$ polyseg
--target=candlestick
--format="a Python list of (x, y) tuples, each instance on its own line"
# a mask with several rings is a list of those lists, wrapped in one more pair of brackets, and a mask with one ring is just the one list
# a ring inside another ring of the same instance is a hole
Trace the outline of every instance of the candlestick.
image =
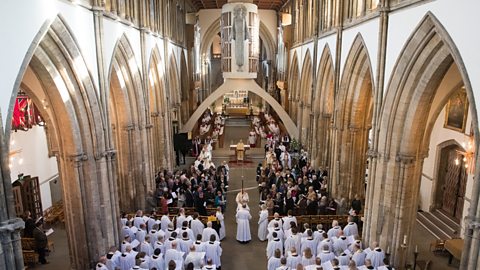
[(386, 254), (390, 254), (390, 246), (387, 246), (387, 250)]
[(415, 248), (415, 253), (418, 253), (418, 245), (416, 245)]
[(403, 242), (404, 245), (408, 244), (407, 243), (407, 235), (404, 235)]

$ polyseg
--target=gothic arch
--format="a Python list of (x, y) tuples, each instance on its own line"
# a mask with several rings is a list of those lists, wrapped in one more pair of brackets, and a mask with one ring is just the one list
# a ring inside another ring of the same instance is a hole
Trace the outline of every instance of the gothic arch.
[(110, 80), (108, 96), (108, 108), (112, 132), (112, 138), (118, 153), (117, 168), (120, 198), (119, 199), (120, 206), (123, 211), (132, 211), (136, 209), (142, 209), (145, 203), (142, 196), (137, 196), (153, 188), (152, 178), (149, 166), (149, 156), (146, 127), (148, 106), (143, 88), (141, 75), (131, 46), (125, 34), (119, 40), (116, 45), (110, 67)]
[(186, 121), (188, 118), (190, 114), (190, 107), (189, 102), (191, 97), (190, 94), (190, 74), (189, 70), (187, 66), (187, 63), (184, 51), (182, 50), (181, 54), (180, 65), (181, 68), (180, 73), (182, 75), (180, 79), (181, 104), (180, 112), (182, 121)]
[(264, 99), (278, 115), (291, 137), (298, 138), (299, 134), (298, 130), (294, 123), (280, 104), (269, 94), (257, 84), (254, 80), (238, 79), (226, 79), (224, 83), (215, 91), (206, 98), (192, 115), (186, 124), (182, 127), (181, 132), (188, 132), (192, 130), (195, 124), (208, 107), (219, 98), (229, 92), (239, 89), (246, 89)]
[(181, 97), (180, 80), (179, 73), (177, 65), (177, 61), (174, 53), (172, 53), (169, 61), (169, 65), (167, 69), (168, 77), (167, 76), (169, 90), (169, 94), (170, 100), (167, 96), (167, 100), (169, 100), (171, 110), (171, 121), (178, 121), (178, 123), (181, 123), (181, 117), (179, 113), (181, 102)]
[(316, 84), (316, 88), (314, 92), (314, 105), (313, 109), (314, 113), (314, 125), (312, 135), (312, 146), (311, 151), (313, 167), (330, 167), (331, 151), (330, 147), (332, 135), (332, 127), (335, 97), (334, 84), (334, 76), (335, 72), (333, 64), (333, 60), (329, 46), (325, 44), (319, 63), (317, 80)]
[[(392, 251), (392, 258), (396, 265), (403, 265), (405, 258), (400, 246), (403, 240), (403, 236), (407, 234), (407, 241), (410, 242), (418, 198), (419, 181), (425, 155), (425, 140), (430, 136), (431, 130), (428, 125), (429, 117), (435, 110), (432, 105), (434, 100), (438, 98), (438, 87), (452, 65), (457, 65), (469, 99), (476, 145), (477, 165), (478, 163), (478, 122), (472, 89), (461, 58), (455, 45), (443, 27), (431, 13), (427, 13), (408, 40), (398, 58), (390, 79), (382, 109), (380, 121), (378, 149), (374, 149), (372, 160), (376, 165), (369, 182), (368, 193), (366, 223), (364, 235), (367, 241), (379, 241), (384, 246), (390, 246)], [(472, 242), (472, 238), (478, 237), (478, 231), (473, 232), (466, 228), (464, 252), (460, 269), (478, 269), (478, 256), (471, 253), (473, 244), (478, 246), (478, 241)], [(478, 195), (479, 185), (476, 181), (469, 214), (475, 217), (478, 206)], [(479, 167), (475, 172), (475, 178), (479, 177)], [(464, 227), (469, 228), (468, 220)]]
[(288, 87), (289, 91), (288, 98), (289, 102), (288, 111), (292, 119), (296, 122), (297, 118), (297, 109), (296, 109), (298, 104), (297, 93), (298, 89), (297, 85), (298, 85), (300, 75), (299, 74), (299, 70), (298, 57), (296, 52), (295, 50), (290, 67), (290, 70), (288, 78)]
[[(55, 149), (63, 191), (64, 208), (71, 267), (78, 269), (87, 269), (93, 267), (99, 256), (105, 253), (109, 246), (118, 244), (118, 217), (119, 219), (115, 179), (108, 171), (113, 158), (113, 152), (107, 147), (104, 135), (105, 120), (90, 71), (88, 70), (76, 41), (69, 28), (61, 17), (57, 16), (53, 21), (44, 24), (32, 43), (23, 62), (12, 93), (12, 101), (16, 96), (26, 72), (32, 72), (41, 84), (41, 89), (24, 89), (36, 100), (44, 100), (46, 105), (41, 114), (46, 115), (48, 127), (48, 140), (56, 142)], [(11, 122), (14, 102), (10, 102), (7, 124)], [(6, 264), (12, 266), (21, 264), (22, 253), (16, 255), (16, 263)], [(13, 202), (9, 202), (9, 216), (14, 217)], [(3, 175), (10, 182), (9, 170), (3, 166), (2, 171), (7, 172)], [(10, 135), (10, 125), (6, 129), (6, 139), (7, 143)], [(6, 198), (12, 198), (11, 190), (6, 190)], [(8, 154), (8, 144), (4, 147)]]
[[(299, 82), (298, 94), (297, 99), (299, 100), (297, 126), (300, 132), (300, 142), (305, 145), (308, 144), (307, 140), (309, 131), (311, 128), (310, 116), (312, 112), (312, 98), (313, 94), (312, 83), (313, 72), (312, 61), (311, 57), (310, 50), (307, 49), (302, 67), (301, 76)], [(310, 149), (308, 145), (306, 149)]]
[(336, 147), (334, 168), (333, 172), (335, 184), (331, 185), (334, 196), (341, 198), (352, 199), (356, 195), (364, 198), (364, 181), (367, 157), (369, 131), (371, 127), (373, 110), (373, 104), (372, 100), (374, 90), (373, 83), (371, 63), (366, 46), (361, 35), (359, 33), (353, 43), (346, 60), (335, 106)]

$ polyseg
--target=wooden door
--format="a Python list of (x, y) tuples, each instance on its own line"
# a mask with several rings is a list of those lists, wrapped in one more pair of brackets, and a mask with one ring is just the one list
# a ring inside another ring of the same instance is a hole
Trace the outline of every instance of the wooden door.
[(459, 167), (460, 167), (460, 173), (459, 177), (456, 201), (454, 216), (457, 220), (461, 220), (463, 215), (464, 200), (466, 188), (467, 178), (468, 177), (465, 165), (462, 161)]
[(442, 209), (451, 216), (454, 217), (456, 208), (459, 182), (462, 167), (461, 164), (457, 165), (455, 164), (455, 160), (457, 157), (457, 152), (453, 149), (448, 152), (447, 172), (446, 172), (445, 176), (442, 205)]

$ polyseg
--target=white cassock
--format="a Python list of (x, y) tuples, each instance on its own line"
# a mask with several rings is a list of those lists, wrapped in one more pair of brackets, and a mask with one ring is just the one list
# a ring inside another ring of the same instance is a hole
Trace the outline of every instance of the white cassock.
[(291, 168), (291, 157), (289, 153), (285, 151), (286, 152), (282, 152), (280, 156), (280, 159), (282, 163), (282, 166), (285, 168)]
[(306, 248), (310, 248), (314, 257), (315, 256), (317, 255), (317, 243), (313, 237), (311, 238), (303, 238), (301, 242), (301, 250), (302, 254), (304, 252)]
[(323, 252), (324, 248), (322, 247), (327, 246), (329, 247), (329, 251), (332, 251), (333, 249), (333, 242), (329, 239), (328, 238), (323, 240), (318, 244), (317, 249), (317, 254), (321, 254), (319, 253)]
[(122, 229), (122, 235), (120, 236), (124, 237), (128, 235), (132, 240), (135, 239), (135, 234), (131, 231), (130, 227), (126, 226), (123, 226)]
[(352, 260), (355, 261), (357, 266), (361, 266), (365, 264), (366, 255), (367, 255), (366, 253), (361, 250), (357, 250), (352, 256)]
[(248, 139), (249, 144), (251, 145), (255, 145), (256, 141), (256, 135), (255, 131), (250, 131)]
[(239, 241), (243, 242), (250, 241), (251, 237), (249, 221), (251, 218), (250, 212), (248, 210), (241, 208), (236, 214), (237, 226), (237, 230), (236, 239)]
[(278, 238), (275, 238), (268, 242), (266, 250), (266, 254), (267, 258), (274, 256), (274, 253), (276, 249), (279, 249), (281, 252), (283, 257), (283, 245), (282, 241)]
[(133, 221), (133, 226), (134, 226), (138, 228), (140, 228), (140, 225), (145, 223), (145, 219), (144, 221), (143, 217), (140, 217), (136, 216)]
[(202, 235), (203, 231), (205, 228), (204, 224), (199, 220), (197, 219), (193, 219), (191, 222), (191, 230), (192, 230), (195, 237), (195, 240), (198, 234)]
[(283, 230), (286, 231), (290, 229), (291, 227), (290, 223), (293, 221), (293, 223), (294, 221), (296, 225), (297, 224), (297, 220), (295, 216), (287, 216), (282, 218), (283, 226)]
[(164, 259), (165, 257), (165, 263), (166, 267), (168, 267), (168, 263), (172, 260), (173, 260), (176, 262), (177, 268), (178, 269), (179, 261), (181, 265), (182, 264), (184, 252), (178, 251), (174, 249), (168, 249), (165, 254)]
[(176, 230), (178, 239), (179, 238), (182, 238), (184, 232), (187, 232), (188, 238), (193, 241), (197, 240), (196, 239), (196, 237), (191, 229), (187, 227), (182, 227)]
[(106, 257), (107, 257), (107, 260), (106, 265), (108, 269), (109, 270), (115, 270), (115, 269), (120, 267), (120, 261), (121, 252), (117, 251), (114, 253), (109, 252)]
[(170, 217), (169, 219), (168, 215), (163, 215), (161, 218), (161, 230), (165, 232), (166, 231), (168, 230), (168, 224), (172, 223), (171, 222)]
[(250, 210), (248, 206), (249, 198), (249, 197), (248, 193), (242, 191), (238, 193), (236, 197), (237, 207), (237, 211), (241, 210), (243, 208), (242, 206), (244, 203), (247, 207), (245, 208), (248, 210)]
[(297, 254), (293, 255), (291, 255), (287, 257), (287, 266), (291, 268), (289, 269), (296, 269), (298, 264), (301, 263), (302, 257)]
[(268, 222), (268, 210), (263, 210), (259, 212), (258, 231), (258, 237), (260, 241), (265, 241), (267, 238), (268, 229), (267, 231)]
[(165, 263), (162, 254), (158, 255), (160, 256), (155, 255), (151, 256), (149, 262), (149, 269), (156, 268), (157, 270), (161, 269), (162, 270), (164, 269)]
[(304, 256), (302, 256), (302, 258), (301, 262), (304, 267), (305, 267), (309, 265), (314, 265), (315, 263), (316, 258), (313, 255), (311, 258), (307, 258)]
[(336, 257), (334, 253), (330, 251), (324, 251), (326, 250), (322, 251), (319, 255), (318, 253), (318, 256), (321, 260), (322, 263), (326, 263), (325, 262), (333, 260)]
[(349, 245), (347, 238), (348, 237), (342, 236), (333, 241), (333, 248), (336, 254), (339, 255), (344, 251), (348, 249), (348, 245)]
[(155, 241), (154, 246), (153, 245), (154, 250), (158, 248), (161, 250), (161, 254), (165, 254), (166, 248), (164, 244), (165, 243), (163, 243), (159, 241)]
[(348, 265), (350, 260), (350, 256), (344, 253), (343, 253), (337, 257), (340, 266), (344, 266)]
[(204, 245), (205, 247), (205, 242), (199, 241), (195, 241), (193, 245), (195, 246), (195, 251), (198, 252), (204, 252), (205, 250)]
[(176, 227), (174, 228), (182, 228), (183, 222), (184, 221), (186, 220), (186, 216), (184, 215), (180, 215), (176, 217)]
[(217, 232), (213, 228), (207, 227), (203, 230), (202, 237), (202, 242), (206, 242), (211, 240), (210, 239), (211, 235), (215, 235), (216, 238), (214, 239), (219, 240), (219, 236)]
[(276, 268), (278, 268), (281, 264), (280, 258), (272, 257), (268, 259), (267, 268), (267, 270), (276, 270)]
[(283, 231), (279, 228), (274, 229), (272, 228), (268, 228), (269, 233), (267, 237), (267, 238), (269, 241), (273, 239), (274, 237), (273, 238), (273, 233), (274, 231), (277, 235), (277, 236), (282, 242), (282, 244), (284, 239), (285, 239)]
[(221, 260), (220, 260), (222, 252), (222, 249), (219, 241), (213, 241), (215, 242), (210, 241), (205, 243), (205, 256), (207, 261), (210, 257), (212, 260), (213, 264), (214, 264), (218, 267), (222, 266), (221, 265)]
[(322, 230), (318, 231), (314, 231), (313, 233), (313, 236), (317, 242), (318, 243), (320, 243), (323, 239), (324, 241), (323, 235), (324, 231)]
[(358, 236), (358, 228), (357, 224), (353, 222), (350, 222), (345, 226), (343, 231), (345, 236), (354, 236), (354, 237)]
[(186, 239), (181, 238), (183, 239), (178, 240), (179, 246), (180, 246), (180, 250), (186, 254), (188, 254), (190, 250), (190, 248), (194, 241), (188, 238)]
[(132, 250), (130, 253), (123, 253), (120, 257), (120, 270), (128, 270), (134, 266), (135, 264), (135, 260), (136, 252), (135, 254)]
[(101, 263), (97, 263), (96, 268), (96, 270), (108, 270), (107, 266), (105, 264)]
[(383, 261), (385, 257), (384, 251), (379, 248), (375, 248), (374, 250), (367, 254), (366, 259), (370, 259), (372, 263), (372, 266), (377, 267), (384, 265)]
[(201, 252), (193, 251), (195, 252), (190, 252), (185, 259), (184, 264), (187, 265), (190, 263), (193, 263), (194, 267), (194, 269), (201, 269), (202, 265), (203, 266), (205, 259), (204, 260), (205, 255), (205, 252)]
[(274, 227), (274, 223), (278, 223), (279, 226), (277, 227), (282, 228), (283, 222), (282, 224), (282, 220), (281, 218), (275, 219), (276, 218), (272, 219), (268, 224), (269, 229), (271, 227), (273, 228)]
[(225, 238), (226, 234), (224, 218), (224, 216), (222, 212), (218, 212), (217, 210), (216, 215), (216, 217), (219, 222), (220, 222), (219, 235), (220, 239), (216, 239), (219, 240), (223, 240)]
[(215, 270), (216, 268), (217, 267), (213, 264), (211, 265), (207, 265), (203, 266), (201, 270)]
[(153, 249), (151, 244), (145, 241), (140, 244), (140, 250), (141, 252), (145, 252), (147, 254), (145, 255), (151, 256), (153, 253)]
[(329, 229), (327, 233), (328, 237), (328, 238), (333, 239), (333, 237), (338, 237), (339, 232), (341, 231), (341, 227), (337, 225), (338, 226), (333, 227), (330, 229)]
[(286, 238), (284, 245), (285, 249), (285, 251), (290, 251), (292, 247), (295, 247), (296, 251), (299, 252), (300, 252), (301, 248), (301, 239), (299, 235), (297, 234), (293, 235), (292, 235)]
[(145, 241), (145, 237), (147, 232), (141, 229), (137, 229), (139, 230), (135, 233), (135, 239), (136, 239), (141, 243), (143, 243)]

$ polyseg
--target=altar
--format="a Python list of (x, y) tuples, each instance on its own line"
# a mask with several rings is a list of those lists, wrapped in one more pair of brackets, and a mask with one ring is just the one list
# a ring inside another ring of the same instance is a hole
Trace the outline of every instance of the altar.
[(230, 150), (234, 150), (235, 152), (236, 161), (244, 161), (245, 157), (245, 152), (250, 149), (250, 145), (246, 144), (243, 144), (243, 142), (238, 143), (240, 144), (234, 144), (230, 145)]

